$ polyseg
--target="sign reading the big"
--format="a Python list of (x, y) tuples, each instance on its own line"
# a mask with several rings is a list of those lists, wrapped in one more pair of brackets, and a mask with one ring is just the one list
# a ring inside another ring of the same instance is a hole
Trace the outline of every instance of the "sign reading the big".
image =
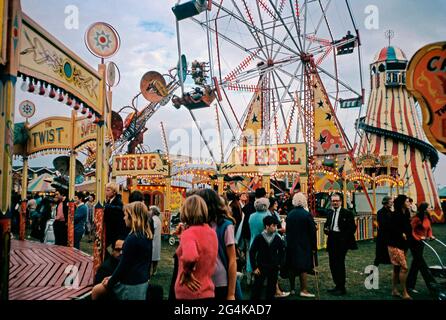
[(97, 72), (90, 67), (60, 42), (49, 34), (30, 18), (24, 15), (21, 31), (21, 39), (19, 71), (26, 75), (53, 85), (66, 91), (97, 113), (103, 114), (101, 103), (101, 78)]
[(47, 118), (37, 123), (30, 128), (30, 140), (27, 147), (27, 154), (29, 155), (41, 152), (47, 150), (57, 150), (62, 152), (72, 149), (70, 148), (77, 149), (86, 143), (96, 139), (97, 126), (92, 121), (86, 117), (76, 119), (74, 127), (74, 132), (71, 131), (73, 127), (71, 118), (61, 117), (50, 117), (52, 118)]
[(250, 173), (267, 175), (271, 175), (275, 173), (286, 172), (292, 173), (307, 174), (307, 147), (305, 143), (299, 144), (288, 144), (265, 146), (256, 146), (238, 147), (233, 150), (227, 163), (221, 166), (221, 174), (239, 174)]
[(441, 152), (446, 154), (446, 42), (438, 42), (426, 46), (420, 49), (414, 56), (410, 62), (407, 73), (407, 89), (415, 96), (421, 107), (423, 118), (423, 128), (429, 140), (435, 148)]
[(168, 165), (163, 163), (161, 156), (157, 153), (153, 153), (149, 154), (141, 154), (123, 155), (115, 156), (113, 159), (113, 164), (112, 173), (113, 177), (122, 176), (140, 177), (145, 176), (168, 176), (169, 171), (168, 169)]

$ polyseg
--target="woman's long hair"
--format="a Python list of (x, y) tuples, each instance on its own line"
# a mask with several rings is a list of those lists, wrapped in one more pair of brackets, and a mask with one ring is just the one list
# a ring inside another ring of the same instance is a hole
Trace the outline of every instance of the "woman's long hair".
[(420, 219), (421, 223), (422, 223), (425, 217), (429, 217), (427, 218), (430, 219), (430, 216), (428, 212), (429, 204), (425, 202), (422, 202), (422, 203), (418, 205), (418, 210), (416, 216)]
[(186, 200), (182, 206), (180, 212), (180, 216), (181, 222), (189, 226), (196, 226), (206, 224), (208, 221), (208, 208), (203, 198), (197, 195), (193, 195), (186, 198)]
[(142, 202), (138, 201), (125, 205), (124, 210), (128, 215), (128, 217), (130, 224), (131, 233), (144, 235), (148, 239), (153, 239), (153, 235), (150, 226), (150, 219), (149, 211), (146, 205)]
[(214, 190), (210, 189), (200, 189), (196, 194), (200, 196), (205, 202), (207, 206), (208, 210), (208, 223), (214, 222), (218, 225), (221, 225), (225, 219), (229, 219), (235, 223), (234, 219), (229, 214), (230, 210), (225, 205), (219, 195)]
[(406, 214), (408, 213), (408, 209), (403, 207), (406, 201), (409, 198), (405, 195), (398, 195), (394, 201), (394, 209), (396, 213), (402, 213)]

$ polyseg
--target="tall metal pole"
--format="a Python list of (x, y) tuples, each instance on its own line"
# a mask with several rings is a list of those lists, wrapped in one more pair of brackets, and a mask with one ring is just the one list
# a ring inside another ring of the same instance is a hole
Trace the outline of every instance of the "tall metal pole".
[(68, 212), (67, 231), (68, 238), (67, 247), (74, 247), (74, 223), (75, 205), (74, 201), (75, 191), (75, 185), (76, 153), (74, 149), (75, 134), (76, 114), (77, 114), (75, 110), (72, 110), (71, 119), (71, 148), (70, 152), (69, 175), (69, 184), (68, 188), (69, 194), (68, 196), (69, 200), (68, 206), (69, 210)]
[[(2, 9), (0, 23), (7, 28), (7, 36), (5, 42), (1, 45), (6, 45), (7, 54), (5, 66), (0, 66), (0, 170), (0, 300), (8, 300), (9, 294), (9, 267), (11, 239), (11, 225), (10, 221), (11, 205), (12, 181), (12, 167), (14, 124), (15, 90), (17, 78), (19, 55), (19, 49), (17, 45), (18, 38), (21, 32), (21, 7), (20, 0), (5, 0)], [(6, 11), (7, 21), (3, 19), (3, 10)]]
[(26, 232), (26, 218), (27, 200), (28, 178), (28, 156), (25, 154), (23, 157), (22, 180), (21, 200), (19, 220), (19, 238), (20, 242), (25, 240)]
[(109, 163), (108, 154), (105, 143), (105, 139), (107, 132), (108, 112), (107, 114), (106, 98), (105, 71), (106, 67), (103, 63), (99, 65), (98, 70), (102, 80), (101, 79), (100, 86), (101, 86), (99, 104), (102, 111), (102, 119), (97, 125), (97, 141), (96, 164), (96, 195), (97, 203), (95, 209), (94, 221), (96, 228), (95, 240), (93, 250), (93, 263), (94, 273), (95, 275), (104, 258), (106, 249), (105, 245), (106, 241), (105, 236), (105, 227), (103, 223), (105, 198), (105, 186), (108, 182), (107, 173), (105, 166), (108, 168)]
[(180, 21), (176, 20), (176, 24), (177, 40), (178, 53), (179, 61), (179, 69), (177, 72), (178, 77), (180, 82), (182, 97), (184, 94), (184, 87), (182, 71), (183, 70), (182, 59), (181, 43), (180, 36), (179, 22)]

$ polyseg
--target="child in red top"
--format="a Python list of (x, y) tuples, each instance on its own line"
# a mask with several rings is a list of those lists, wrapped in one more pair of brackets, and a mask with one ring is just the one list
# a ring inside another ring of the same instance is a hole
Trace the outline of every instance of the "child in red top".
[(427, 213), (425, 215), (423, 212), (423, 220), (420, 219), (420, 213), (417, 213), (417, 215), (413, 217), (411, 221), (412, 229), (412, 234), (415, 240), (418, 241), (429, 239), (434, 239), (432, 232), (431, 223), (429, 217)]
[(417, 214), (413, 217), (411, 221), (413, 241), (410, 246), (413, 258), (412, 262), (406, 282), (408, 290), (415, 294), (419, 291), (415, 290), (415, 286), (418, 273), (420, 271), (428, 289), (431, 289), (431, 284), (436, 282), (429, 269), (425, 261), (423, 256), (424, 244), (421, 240), (433, 239), (431, 224), (428, 210), (429, 206), (426, 202), (419, 204)]
[(207, 224), (208, 214), (206, 203), (201, 197), (194, 195), (187, 199), (181, 210), (181, 221), (188, 226), (181, 235), (180, 244), (176, 252), (179, 260), (178, 273), (175, 285), (175, 293), (176, 299), (181, 300), (210, 299), (215, 297), (214, 293), (215, 289), (212, 279), (216, 265), (218, 250), (218, 241), (215, 231)]

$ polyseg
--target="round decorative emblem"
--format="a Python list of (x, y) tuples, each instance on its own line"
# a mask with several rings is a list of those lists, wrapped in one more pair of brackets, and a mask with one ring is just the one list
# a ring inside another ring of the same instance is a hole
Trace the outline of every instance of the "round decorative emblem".
[(35, 113), (36, 108), (34, 103), (28, 100), (26, 100), (19, 104), (19, 111), (22, 117), (27, 118), (27, 119), (32, 117)]
[(166, 82), (163, 76), (159, 73), (155, 71), (148, 71), (142, 78), (140, 82), (140, 89), (142, 94), (145, 99), (149, 101), (154, 103), (158, 103), (168, 96), (168, 91)]
[(74, 74), (74, 70), (72, 65), (67, 59), (64, 63), (63, 68), (63, 73), (65, 77), (68, 81), (72, 81), (70, 80), (72, 79)]
[(96, 56), (100, 58), (109, 58), (116, 54), (119, 49), (120, 45), (120, 38), (118, 32), (110, 25), (106, 23), (101, 22), (97, 22), (90, 26), (87, 31), (85, 37), (86, 46), (91, 53)]
[(119, 84), (120, 80), (120, 73), (119, 69), (115, 63), (114, 62), (110, 62), (107, 64), (106, 75), (106, 81), (107, 85), (111, 87), (115, 87)]

